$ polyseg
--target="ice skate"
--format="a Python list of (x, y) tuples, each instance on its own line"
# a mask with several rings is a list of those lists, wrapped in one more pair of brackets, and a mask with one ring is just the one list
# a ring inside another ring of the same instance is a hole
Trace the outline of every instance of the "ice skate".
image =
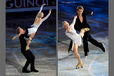
[(83, 64), (82, 63), (78, 63), (76, 66), (76, 69), (83, 68)]

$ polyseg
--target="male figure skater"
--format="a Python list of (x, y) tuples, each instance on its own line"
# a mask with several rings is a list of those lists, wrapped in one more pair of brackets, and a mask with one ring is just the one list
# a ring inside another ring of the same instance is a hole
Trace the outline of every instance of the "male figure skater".
[[(89, 49), (88, 46), (88, 41), (92, 43), (94, 45), (98, 47), (104, 52), (105, 52), (105, 50), (102, 43), (99, 42), (94, 39), (90, 34), (91, 28), (90, 27), (88, 23), (87, 24), (87, 19), (86, 18), (87, 12), (83, 12), (85, 11), (84, 10), (83, 6), (78, 6), (76, 12), (77, 10), (77, 18), (75, 26), (74, 25), (75, 30), (81, 31), (81, 29), (85, 28), (89, 28), (90, 30), (90, 31), (86, 31), (84, 34), (83, 40), (83, 44), (84, 48), (85, 56), (88, 56)], [(71, 40), (69, 47), (68, 52), (71, 51), (72, 43), (72, 42)], [(92, 12), (88, 12), (89, 13), (92, 15), (94, 13)]]
[[(27, 38), (26, 32), (25, 34), (21, 34), (19, 37), (20, 42), (21, 46), (21, 51), (23, 55), (24, 55), (27, 60), (22, 70), (23, 73), (36, 72), (37, 72), (39, 71), (35, 69), (35, 64), (34, 66), (35, 58), (35, 57), (30, 50), (26, 50), (26, 46), (27, 44), (25, 38), (26, 36)], [(31, 71), (27, 70), (28, 65), (29, 67), (29, 63), (31, 65), (30, 70)]]

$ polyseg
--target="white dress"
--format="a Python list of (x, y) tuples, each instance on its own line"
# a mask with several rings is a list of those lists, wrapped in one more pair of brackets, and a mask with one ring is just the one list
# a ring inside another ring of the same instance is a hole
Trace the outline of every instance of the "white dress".
[(72, 47), (72, 49), (73, 51), (74, 43), (76, 43), (74, 44), (79, 46), (82, 45), (82, 39), (80, 35), (78, 34), (74, 28), (75, 22), (76, 22), (76, 18), (74, 18), (74, 19), (71, 25), (70, 24), (71, 29), (68, 33), (67, 30), (65, 33), (67, 37), (69, 37), (73, 42)]
[[(28, 28), (28, 35), (31, 35), (33, 33), (37, 32), (37, 31), (39, 27), (42, 23), (44, 21), (49, 17), (51, 13), (49, 12), (47, 16), (40, 20), (39, 24), (36, 25), (36, 24), (31, 25), (31, 28)], [(43, 7), (43, 5), (42, 5), (39, 12), (38, 13), (38, 14), (42, 11)]]

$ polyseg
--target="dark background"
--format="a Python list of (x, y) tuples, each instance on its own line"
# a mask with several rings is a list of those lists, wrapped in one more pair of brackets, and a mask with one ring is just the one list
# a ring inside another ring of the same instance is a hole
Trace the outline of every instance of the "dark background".
[[(62, 36), (64, 35), (64, 31), (62, 28), (62, 21), (66, 20), (67, 21), (70, 23), (72, 22), (74, 16), (77, 15), (76, 10), (77, 6), (82, 5), (84, 7), (85, 11), (93, 11), (93, 15), (91, 16), (92, 15), (87, 15), (87, 19), (88, 23), (92, 29), (91, 33), (94, 34), (98, 34), (99, 32), (99, 37), (108, 37), (108, 26), (109, 28), (108, 22), (109, 24), (108, 19), (109, 19), (108, 16), (108, 0), (69, 0), (71, 1), (67, 0), (58, 0), (58, 8), (59, 6), (58, 11), (58, 21), (59, 19), (58, 23), (59, 21), (58, 25), (59, 23), (58, 28), (59, 26), (58, 30), (62, 32), (63, 32), (63, 35)], [(61, 34), (58, 35), (59, 41), (64, 39), (63, 38), (63, 37), (61, 37)]]

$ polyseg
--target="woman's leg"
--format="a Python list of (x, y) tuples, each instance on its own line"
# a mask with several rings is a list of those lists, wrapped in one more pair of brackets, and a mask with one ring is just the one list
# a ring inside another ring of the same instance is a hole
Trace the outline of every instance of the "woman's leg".
[(83, 28), (85, 29), (81, 29), (80, 33), (81, 37), (83, 37), (85, 32), (91, 30), (88, 28)]
[(78, 47), (74, 42), (74, 47), (73, 47), (75, 55), (78, 60), (78, 66), (77, 64), (76, 68), (79, 68), (83, 66), (82, 61), (80, 58), (80, 56), (78, 52)]
[(83, 28), (80, 32), (80, 36), (83, 37), (85, 32), (85, 30)]
[(82, 62), (80, 58), (80, 56), (78, 52), (78, 47), (74, 42), (74, 51), (75, 55), (78, 60), (78, 63)]
[(25, 33), (25, 31), (20, 27), (18, 27), (19, 34), (18, 34), (11, 39), (14, 40), (20, 36), (20, 35)]

